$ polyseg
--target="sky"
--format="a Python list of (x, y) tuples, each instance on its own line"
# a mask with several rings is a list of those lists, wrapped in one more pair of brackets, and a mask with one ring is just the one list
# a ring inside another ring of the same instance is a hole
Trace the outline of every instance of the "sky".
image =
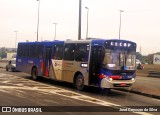
[[(89, 7), (88, 20), (88, 37), (96, 38), (117, 39), (119, 38), (120, 9), (121, 10), (125, 11), (121, 13), (121, 39), (128, 40), (132, 41), (137, 43), (137, 52), (141, 52), (144, 56), (145, 55), (152, 53), (160, 52), (160, 0), (82, 0), (82, 23), (81, 21), (82, 29), (81, 35), (82, 39), (86, 39), (87, 17), (87, 9), (84, 8)], [(32, 41), (37, 41), (37, 31), (38, 9), (38, 0), (0, 0), (0, 47), (9, 47), (14, 48), (16, 41), (16, 30), (17, 32), (17, 42)], [(78, 40), (78, 27), (79, 5), (79, 0), (40, 0), (39, 19), (39, 41), (46, 40), (50, 41), (54, 40), (55, 30), (55, 25), (52, 23), (57, 23), (56, 30), (56, 40), (65, 40), (67, 39)]]

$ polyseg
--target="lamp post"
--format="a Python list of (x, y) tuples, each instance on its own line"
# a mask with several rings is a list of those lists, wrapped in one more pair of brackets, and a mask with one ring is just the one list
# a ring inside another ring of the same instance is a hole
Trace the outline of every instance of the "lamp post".
[(119, 39), (120, 39), (121, 27), (121, 13), (125, 11), (121, 10), (119, 10), (120, 14), (120, 18), (119, 31)]
[(79, 20), (78, 33), (78, 40), (82, 39), (81, 38), (81, 12), (82, 0), (79, 0)]
[(86, 36), (86, 40), (88, 37), (88, 20), (89, 8), (87, 7), (84, 8), (87, 10), (87, 25)]
[(15, 50), (16, 52), (16, 48), (17, 40), (17, 32), (19, 31), (13, 31), (16, 33), (15, 44)]
[(54, 41), (56, 38), (56, 27), (57, 23), (53, 23), (55, 26), (55, 30)]
[(38, 15), (37, 28), (37, 41), (38, 41), (39, 29), (39, 14), (40, 4), (40, 0), (36, 0), (39, 2), (38, 5)]

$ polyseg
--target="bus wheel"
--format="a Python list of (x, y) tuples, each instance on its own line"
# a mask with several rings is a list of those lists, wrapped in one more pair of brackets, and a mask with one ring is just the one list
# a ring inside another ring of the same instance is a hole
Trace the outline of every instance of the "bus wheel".
[(8, 68), (6, 66), (6, 71), (8, 71)]
[(35, 68), (32, 69), (31, 76), (33, 80), (38, 80), (38, 75), (37, 77), (38, 72), (37, 74), (37, 68), (33, 67)]
[(84, 88), (84, 79), (82, 75), (80, 74), (78, 74), (78, 77), (77, 75), (75, 83), (76, 89), (81, 90), (85, 89)]

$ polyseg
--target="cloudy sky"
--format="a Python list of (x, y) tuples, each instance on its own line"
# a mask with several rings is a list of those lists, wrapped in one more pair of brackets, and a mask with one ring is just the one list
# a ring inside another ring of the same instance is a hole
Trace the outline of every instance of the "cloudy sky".
[[(119, 10), (123, 10), (122, 17), (121, 35), (121, 39), (130, 40), (136, 42), (138, 46), (136, 51), (140, 51), (141, 46), (141, 53), (146, 55), (152, 53), (160, 52), (160, 0), (82, 0), (82, 38), (86, 38), (87, 11), (84, 7), (89, 7), (89, 27), (88, 36), (91, 37), (112, 39), (113, 38), (118, 38), (119, 34), (119, 30), (120, 14)], [(37, 22), (38, 10), (38, 0), (0, 0), (0, 47), (15, 47), (16, 30), (17, 32), (17, 41), (19, 42), (28, 40), (31, 41), (36, 41)], [(69, 39), (78, 40), (78, 20), (79, 0), (40, 0), (40, 12), (39, 35), (39, 41), (44, 40), (54, 40), (54, 35), (55, 27), (53, 23), (57, 23), (57, 33), (56, 40), (63, 40)]]

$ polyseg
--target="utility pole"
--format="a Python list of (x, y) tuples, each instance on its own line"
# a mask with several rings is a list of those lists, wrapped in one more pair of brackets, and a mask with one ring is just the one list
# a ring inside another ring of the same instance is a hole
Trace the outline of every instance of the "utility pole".
[(38, 7), (38, 15), (37, 28), (37, 41), (38, 41), (39, 29), (39, 14), (40, 4), (40, 0), (36, 0), (39, 2)]
[(119, 38), (120, 40), (121, 28), (121, 12), (125, 12), (123, 10), (119, 10), (120, 12), (120, 19), (119, 32)]
[(79, 0), (79, 20), (78, 33), (78, 40), (82, 39), (81, 38), (81, 10), (82, 4), (82, 0)]

